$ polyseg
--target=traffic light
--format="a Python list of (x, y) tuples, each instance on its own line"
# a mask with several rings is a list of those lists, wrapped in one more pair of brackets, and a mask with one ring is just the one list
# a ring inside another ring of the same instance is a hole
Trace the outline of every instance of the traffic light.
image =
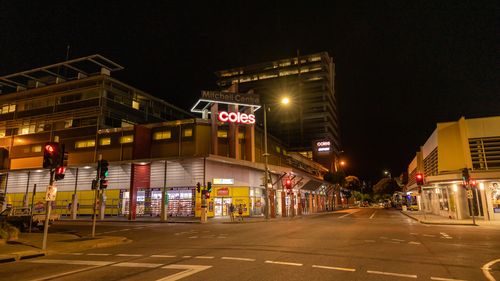
[(63, 166), (59, 166), (55, 169), (55, 173), (54, 180), (56, 181), (64, 179), (65, 175), (65, 169), (67, 169)]
[(200, 193), (201, 189), (201, 184), (198, 182), (196, 185), (197, 192)]
[(58, 164), (60, 166), (67, 167), (68, 163), (68, 153), (65, 149), (65, 144), (61, 144), (60, 147), (60, 152)]
[(476, 180), (472, 179), (470, 179), (469, 183), (471, 188), (475, 188), (477, 183)]
[(415, 176), (416, 182), (418, 186), (422, 186), (424, 183), (424, 175), (421, 173), (417, 173)]
[(211, 182), (207, 182), (207, 190), (209, 194), (212, 190), (212, 183)]
[(99, 183), (100, 189), (107, 189), (108, 185), (108, 180), (104, 179), (100, 179)]
[(93, 178), (92, 183), (91, 189), (93, 190), (98, 189), (98, 181), (94, 179)]
[(463, 168), (462, 171), (462, 178), (464, 185), (467, 185), (470, 179), (469, 170), (467, 168)]
[(208, 190), (203, 190), (203, 194), (201, 195), (203, 195), (205, 199), (209, 199), (210, 197), (210, 192), (209, 194)]
[(284, 187), (287, 189), (291, 189), (292, 187), (292, 183), (291, 179), (287, 178), (284, 183)]
[(52, 169), (56, 168), (59, 164), (60, 159), (59, 155), (60, 151), (59, 143), (53, 142), (48, 142), (44, 145), (43, 154), (44, 152), (43, 159), (43, 168), (46, 169)]
[(100, 179), (104, 179), (109, 176), (108, 168), (109, 164), (107, 160), (101, 160), (98, 163), (99, 173), (99, 177)]

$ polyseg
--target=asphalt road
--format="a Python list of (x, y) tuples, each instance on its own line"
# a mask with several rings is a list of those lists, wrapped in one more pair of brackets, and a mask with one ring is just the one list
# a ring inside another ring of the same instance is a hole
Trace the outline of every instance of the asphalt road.
[[(119, 223), (106, 222), (98, 224), (97, 230), (98, 234), (126, 236), (134, 242), (114, 247), (90, 250), (85, 252), (61, 254), (0, 265), (0, 280), (161, 280), (165, 281), (182, 280), (387, 280), (470, 280), (500, 280), (500, 261), (492, 263), (500, 258), (500, 227), (450, 226), (423, 225), (394, 210), (363, 208), (305, 217), (300, 219), (238, 224), (222, 224), (218, 223), (200, 224)], [(90, 224), (79, 222), (53, 225), (52, 231), (76, 231), (82, 234), (90, 233)], [(481, 268), (489, 263), (490, 270)]]

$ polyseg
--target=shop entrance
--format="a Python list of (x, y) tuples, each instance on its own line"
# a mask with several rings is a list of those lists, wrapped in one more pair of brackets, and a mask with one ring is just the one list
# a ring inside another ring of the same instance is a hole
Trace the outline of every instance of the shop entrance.
[(232, 198), (228, 197), (216, 197), (214, 200), (215, 205), (214, 214), (216, 217), (221, 216), (229, 216), (229, 206), (232, 202)]

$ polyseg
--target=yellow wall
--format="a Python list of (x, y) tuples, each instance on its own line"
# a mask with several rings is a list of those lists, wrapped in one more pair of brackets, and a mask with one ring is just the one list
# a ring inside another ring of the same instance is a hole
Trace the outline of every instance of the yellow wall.
[[(53, 209), (53, 213), (64, 215), (70, 215), (69, 205), (72, 201), (72, 197), (73, 191), (58, 191), (55, 203), (55, 208)], [(92, 207), (94, 200), (94, 191), (89, 190), (85, 191), (77, 191), (79, 206), (78, 214), (83, 214), (88, 215), (92, 214)], [(106, 209), (105, 214), (110, 215), (118, 215), (118, 203), (120, 194), (120, 190), (115, 190), (105, 190), (106, 200)], [(24, 193), (8, 193), (6, 196), (6, 203), (15, 207), (19, 207), (23, 206)], [(45, 191), (40, 191), (35, 194), (34, 205), (34, 213), (43, 213), (44, 210), (37, 211), (36, 205), (45, 205)], [(28, 192), (28, 203), (31, 204), (32, 192)]]
[(460, 124), (457, 122), (453, 122), (451, 123), (441, 123), (437, 124), (438, 134), (438, 172), (440, 173), (444, 171), (455, 171), (463, 168), (467, 166), (466, 161), (465, 153), (460, 131)]

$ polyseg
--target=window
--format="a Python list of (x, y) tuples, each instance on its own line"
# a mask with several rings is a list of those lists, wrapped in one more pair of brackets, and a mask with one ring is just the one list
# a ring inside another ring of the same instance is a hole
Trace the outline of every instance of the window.
[(101, 146), (110, 145), (111, 143), (111, 138), (107, 137), (108, 138), (101, 138), (99, 143)]
[(192, 137), (193, 133), (192, 128), (185, 128), (187, 129), (183, 129), (183, 137)]
[(75, 148), (81, 148), (94, 147), (95, 145), (95, 140), (81, 140), (83, 141), (79, 141), (75, 142)]
[(16, 105), (14, 104), (5, 104), (1, 107), (1, 111), (0, 114), (4, 114), (8, 113), (13, 112), (16, 110)]
[(139, 110), (140, 106), (139, 108), (139, 102), (135, 101), (132, 101), (132, 107), (137, 110)]
[(0, 137), (5, 137), (6, 135), (6, 129), (0, 129)]
[(217, 137), (220, 138), (227, 138), (228, 136), (228, 132), (226, 131), (221, 130), (217, 131)]
[(134, 136), (132, 135), (128, 135), (126, 136), (122, 136), (120, 139), (120, 143), (124, 144), (125, 143), (132, 143), (134, 139)]
[(245, 139), (245, 133), (241, 132), (238, 133), (238, 138), (241, 139)]
[(281, 152), (281, 150), (279, 146), (276, 146), (276, 152), (279, 153)]
[(169, 130), (165, 130), (167, 131), (159, 131), (154, 133), (153, 138), (155, 140), (170, 139), (171, 137), (171, 131)]
[(34, 145), (36, 146), (32, 146), (31, 149), (32, 152), (41, 152), (42, 148), (41, 150), (42, 146), (40, 145)]
[(67, 119), (69, 120), (65, 120), (65, 124), (64, 128), (71, 128), (73, 125), (73, 119)]

